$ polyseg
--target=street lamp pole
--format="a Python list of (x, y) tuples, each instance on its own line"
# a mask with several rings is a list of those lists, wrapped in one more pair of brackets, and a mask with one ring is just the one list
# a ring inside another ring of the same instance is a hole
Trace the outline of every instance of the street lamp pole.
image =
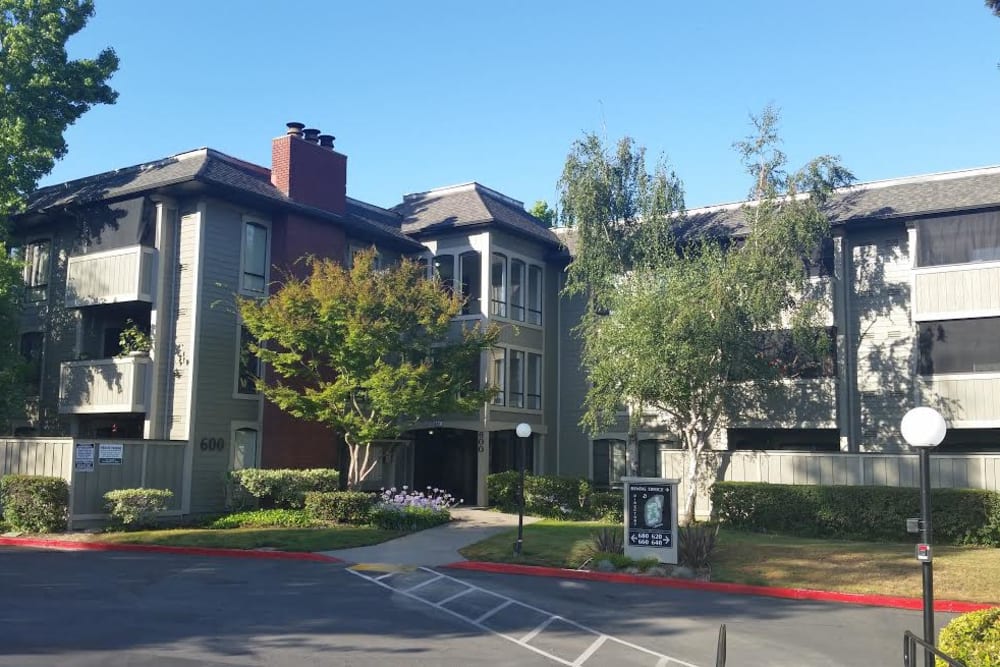
[(516, 435), (518, 436), (520, 449), (519, 464), (520, 479), (519, 488), (518, 521), (517, 539), (514, 545), (514, 554), (519, 557), (521, 556), (523, 543), (523, 523), (525, 507), (525, 486), (526, 464), (526, 442), (532, 433), (532, 429), (530, 425), (526, 423), (519, 423), (516, 428)]
[[(900, 428), (906, 442), (919, 450), (920, 502), (920, 526), (921, 542), (917, 547), (917, 558), (922, 564), (923, 606), (923, 625), (924, 641), (933, 647), (936, 643), (934, 627), (932, 550), (931, 546), (932, 534), (931, 511), (930, 450), (940, 444), (946, 434), (947, 426), (943, 417), (931, 407), (919, 407), (910, 410), (903, 417)], [(932, 667), (935, 663), (934, 654), (929, 650), (925, 650), (925, 667)]]

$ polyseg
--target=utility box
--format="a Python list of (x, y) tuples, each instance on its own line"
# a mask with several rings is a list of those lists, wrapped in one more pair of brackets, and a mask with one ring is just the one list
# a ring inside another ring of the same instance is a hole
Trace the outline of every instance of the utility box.
[(624, 477), (625, 541), (625, 555), (633, 559), (655, 558), (659, 563), (678, 564), (677, 503), (678, 480), (642, 477)]

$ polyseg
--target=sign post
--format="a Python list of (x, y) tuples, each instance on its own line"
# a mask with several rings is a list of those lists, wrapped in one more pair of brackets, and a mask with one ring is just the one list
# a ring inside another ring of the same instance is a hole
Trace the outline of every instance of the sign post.
[(660, 563), (678, 564), (677, 531), (677, 496), (678, 480), (641, 477), (624, 477), (625, 537), (625, 555), (636, 560), (653, 557)]

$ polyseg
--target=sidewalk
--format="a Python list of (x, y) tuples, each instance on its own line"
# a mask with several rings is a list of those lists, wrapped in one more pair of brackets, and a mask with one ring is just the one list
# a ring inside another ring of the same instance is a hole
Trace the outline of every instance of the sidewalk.
[[(348, 562), (436, 567), (466, 560), (458, 553), (459, 549), (506, 530), (516, 529), (518, 517), (514, 515), (474, 508), (452, 508), (452, 519), (450, 523), (372, 546), (328, 551), (322, 553)], [(525, 524), (535, 522), (538, 518), (525, 516)]]

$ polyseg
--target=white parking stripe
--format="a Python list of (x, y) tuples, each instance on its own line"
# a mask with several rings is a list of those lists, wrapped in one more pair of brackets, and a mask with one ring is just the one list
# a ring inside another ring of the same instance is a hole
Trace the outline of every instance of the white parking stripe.
[[(574, 667), (579, 667), (597, 651), (608, 639), (608, 635), (600, 635), (573, 663)], [(662, 657), (658, 664), (662, 663), (664, 659)]]
[(440, 601), (438, 604), (444, 605), (462, 596), (472, 592), (472, 589), (468, 588)]
[(479, 618), (475, 619), (475, 623), (481, 623), (487, 619), (491, 616), (513, 603), (513, 601), (508, 599), (496, 607), (480, 616)]
[[(610, 641), (648, 655), (657, 659), (656, 667), (667, 667), (674, 664), (683, 667), (697, 667), (692, 664), (598, 631), (566, 618), (456, 578), (438, 573), (431, 569), (423, 567), (418, 569), (437, 576), (406, 589), (395, 588), (375, 577), (371, 577), (349, 568), (349, 572), (389, 590), (401, 594), (438, 609), (469, 623), (482, 630), (512, 642), (561, 664), (571, 667), (580, 667), (599, 650), (601, 646)], [(467, 587), (462, 593), (476, 591), (502, 599), (503, 603), (475, 619), (466, 616), (444, 606), (444, 603), (459, 596), (455, 595), (439, 603), (435, 603), (411, 593), (411, 591), (442, 579)], [(568, 624), (597, 637), (577, 659), (572, 662), (533, 646), (528, 643), (544, 630), (547, 626), (557, 620)], [(484, 625), (484, 621), (509, 605), (517, 605), (548, 617), (542, 624), (520, 639), (494, 630)]]

